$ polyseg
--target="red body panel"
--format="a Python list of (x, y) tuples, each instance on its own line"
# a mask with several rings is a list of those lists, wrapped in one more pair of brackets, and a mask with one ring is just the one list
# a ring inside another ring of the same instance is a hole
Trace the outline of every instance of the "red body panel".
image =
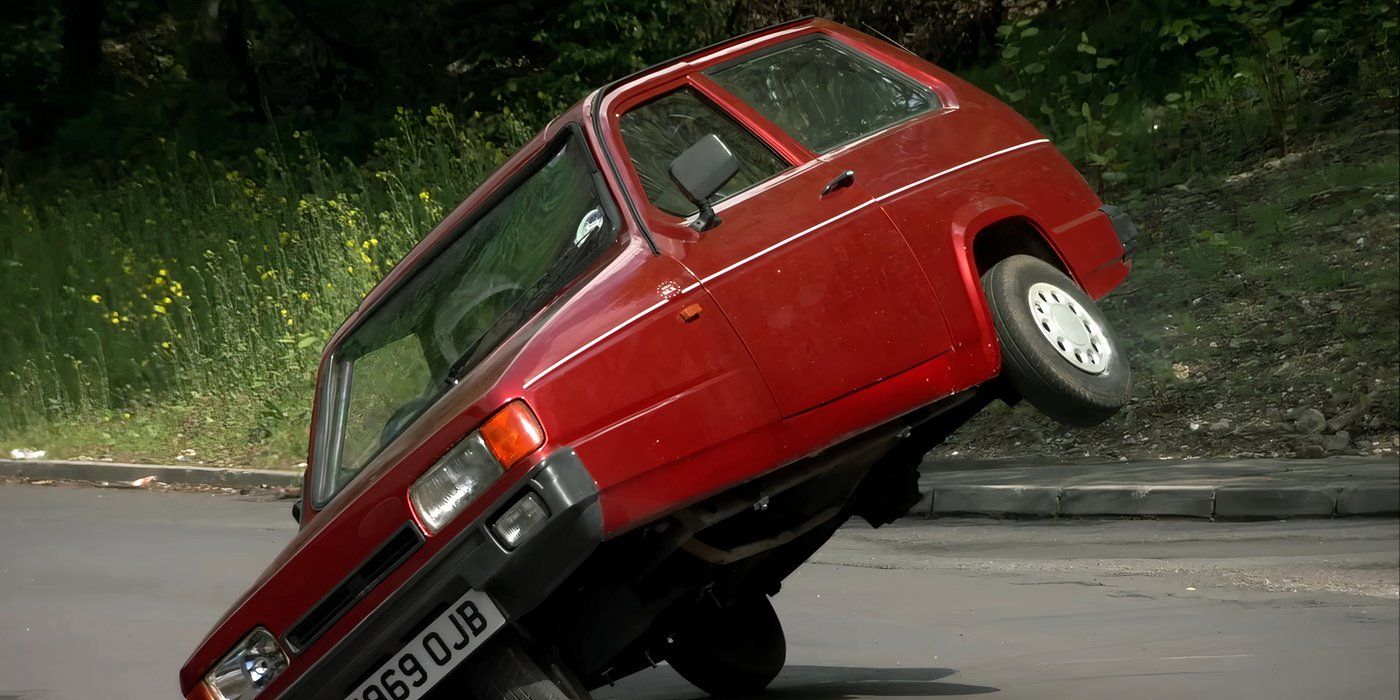
[[(623, 219), (618, 241), (594, 273), (514, 334), (380, 455), (322, 511), (307, 510), (302, 530), (203, 642), (181, 671), (182, 691), (197, 698), (201, 676), (256, 624), (279, 637), (411, 515), (407, 488), (460, 438), (513, 398), (524, 398), (546, 429), (546, 444), (528, 463), (562, 446), (572, 447), (596, 480), (609, 537), (646, 524), (659, 516), (781, 467), (919, 407), (996, 377), (1000, 356), (971, 253), (972, 240), (987, 225), (1013, 218), (1032, 224), (1088, 293), (1098, 298), (1120, 283), (1129, 270), (1114, 231), (1084, 180), (1025, 120), (981, 91), (896, 48), (826, 21), (813, 21), (739, 40), (642, 75), (567, 111), (513, 157), (394, 269), (329, 343), (332, 348), (385, 294), (421, 264), (492, 193), (567, 124), (578, 124), (601, 162), (610, 156), (623, 176), (601, 167)], [(810, 152), (697, 72), (743, 53), (811, 32), (822, 32), (907, 74), (937, 92), (945, 107), (819, 157)], [(702, 234), (647, 203), (615, 124), (626, 108), (684, 84), (701, 91), (790, 162), (790, 170), (716, 206), (723, 223)], [(300, 653), (264, 696), (272, 698), (332, 647), (529, 467), (514, 470), (375, 588), (316, 642)], [(856, 185), (821, 198), (822, 187), (845, 168), (856, 171)]]

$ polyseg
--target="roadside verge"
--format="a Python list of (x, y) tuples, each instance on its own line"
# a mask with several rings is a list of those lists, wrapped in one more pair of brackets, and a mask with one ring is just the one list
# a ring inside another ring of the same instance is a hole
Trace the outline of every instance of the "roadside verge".
[(303, 476), (300, 471), (237, 469), (197, 466), (169, 466), (96, 461), (32, 460), (0, 459), (0, 477), (18, 478), (30, 481), (51, 480), (67, 480), (114, 484), (127, 484), (153, 476), (157, 482), (170, 485), (187, 486), (210, 486), (232, 488), (265, 489), (281, 488), (285, 489), (300, 488)]

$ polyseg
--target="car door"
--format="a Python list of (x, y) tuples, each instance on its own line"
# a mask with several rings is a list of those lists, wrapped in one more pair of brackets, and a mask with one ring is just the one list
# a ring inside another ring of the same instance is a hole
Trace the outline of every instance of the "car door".
[[(973, 193), (999, 189), (977, 165), (1006, 149), (1029, 145), (1036, 138), (1029, 126), (1008, 123), (1005, 115), (960, 105), (948, 83), (920, 69), (917, 59), (853, 36), (818, 32), (792, 39), (706, 69), (703, 74), (734, 99), (749, 106), (808, 151), (852, 170), (903, 234), (933, 286), (950, 329), (962, 348), (974, 353), (985, 331), (981, 299), (968, 293), (960, 263), (965, 253), (950, 234)], [(1041, 174), (1027, 171), (1018, 175), (1031, 181)], [(950, 383), (946, 390), (963, 388)]]
[[(840, 163), (782, 155), (691, 84), (627, 109), (619, 118), (620, 132), (639, 183), (649, 199), (648, 224), (665, 249), (691, 270), (737, 331), (771, 389), (783, 416), (791, 416), (900, 373), (950, 348), (950, 339), (930, 285), (901, 235), (881, 208)], [(740, 172), (720, 194), (714, 208), (720, 223), (702, 233), (689, 227), (696, 209), (667, 177), (670, 160), (709, 133), (720, 137), (740, 161)]]

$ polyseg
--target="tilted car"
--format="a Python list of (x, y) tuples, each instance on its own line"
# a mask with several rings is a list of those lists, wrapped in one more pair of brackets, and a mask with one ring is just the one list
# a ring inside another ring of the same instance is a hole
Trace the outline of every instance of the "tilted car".
[(665, 660), (701, 689), (721, 695), (762, 689), (786, 658), (783, 634), (769, 601), (784, 580), (852, 516), (877, 526), (903, 516), (918, 499), (917, 471), (922, 455), (991, 401), (1023, 399), (1063, 423), (1088, 425), (1108, 419), (1128, 398), (1129, 367), (1095, 302), (1126, 279), (1135, 227), (1125, 214), (1104, 205), (1060, 153), (1025, 120), (987, 94), (903, 50), (831, 22), (799, 19), (660, 64), (598, 90), (551, 122), (439, 225), (374, 289), (328, 344), (320, 371), (298, 534), (200, 644), (179, 675), (186, 698), (459, 698), (578, 699), (594, 688)]

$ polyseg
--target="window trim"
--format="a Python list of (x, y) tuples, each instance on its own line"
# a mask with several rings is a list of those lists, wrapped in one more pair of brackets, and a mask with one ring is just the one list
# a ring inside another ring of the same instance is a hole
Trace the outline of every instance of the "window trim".
[(799, 165), (773, 146), (761, 133), (756, 133), (733, 115), (727, 107), (689, 80), (679, 85), (631, 104), (618, 114), (617, 129), (629, 172), (638, 184), (639, 190), (649, 207), (676, 221), (687, 222), (699, 214), (698, 210), (685, 215), (681, 215), (662, 208), (650, 199), (631, 154), (631, 148), (622, 129), (622, 120), (630, 113), (678, 93), (689, 91), (702, 105), (710, 108), (720, 118), (729, 122), (738, 130), (751, 136), (757, 144), (766, 149), (783, 167), (769, 175), (727, 195), (714, 204), (720, 204), (775, 179)]
[[(615, 248), (625, 237), (625, 223), (599, 166), (599, 160), (582, 126), (576, 122), (568, 122), (532, 153), (523, 165), (496, 186), (448, 235), (444, 236), (420, 257), (418, 266), (379, 296), (374, 304), (361, 310), (355, 323), (341, 332), (336, 346), (327, 350), (323, 363), (321, 384), (317, 389), (318, 406), (312, 428), (312, 452), (308, 468), (312, 473), (308, 503), (314, 511), (322, 510), (379, 460), (390, 446), (408, 432), (410, 427), (429, 412), (424, 410), (387, 444), (381, 446), (340, 489), (335, 489), (327, 457), (334, 455), (337, 467), (343, 445), (346, 405), (344, 401), (353, 379), (348, 367), (342, 368), (341, 345), (397, 292), (423, 272), (427, 266), (455, 243), (524, 182), (539, 172), (572, 139), (577, 138), (606, 219), (613, 227), (615, 238), (611, 245)], [(332, 426), (337, 440), (330, 444)]]
[(763, 47), (705, 68), (698, 72), (708, 81), (735, 101), (759, 112), (749, 101), (727, 89), (713, 74), (736, 66), (793, 48), (805, 43), (824, 42), (853, 60), (888, 76), (909, 88), (924, 95), (931, 104), (926, 110), (907, 115), (876, 130), (842, 142), (817, 152), (786, 129), (764, 116), (765, 120), (782, 133), (808, 150), (819, 156), (829, 155), (868, 138), (880, 135), (914, 120), (944, 112), (952, 108), (946, 99), (935, 89), (905, 72), (826, 32), (817, 31)]

